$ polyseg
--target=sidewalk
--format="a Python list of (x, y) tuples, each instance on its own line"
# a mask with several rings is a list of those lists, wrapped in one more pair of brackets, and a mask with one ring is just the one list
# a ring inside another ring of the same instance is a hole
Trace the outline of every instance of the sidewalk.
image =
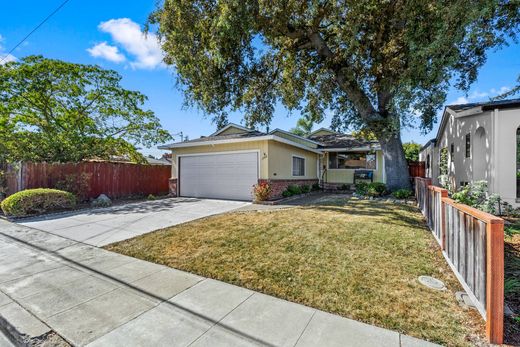
[(37, 230), (0, 220), (0, 330), (2, 319), (26, 337), (36, 338), (56, 333), (69, 343), (78, 346), (323, 346), (434, 346), (429, 343), (388, 330), (372, 326), (221, 282), (111, 252)]

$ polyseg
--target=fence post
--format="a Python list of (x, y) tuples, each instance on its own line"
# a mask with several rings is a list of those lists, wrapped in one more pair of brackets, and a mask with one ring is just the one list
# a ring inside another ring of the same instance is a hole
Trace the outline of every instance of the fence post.
[(486, 231), (486, 272), (487, 276), (486, 289), (486, 334), (490, 343), (495, 344), (503, 344), (504, 284), (504, 222), (500, 219), (493, 219), (487, 224)]
[(446, 245), (445, 241), (446, 235), (446, 211), (445, 207), (444, 198), (448, 198), (448, 192), (445, 188), (440, 191), (441, 194), (440, 199), (440, 215), (441, 223), (440, 227), (441, 235), (440, 239), (441, 243), (441, 248), (444, 252), (446, 249)]

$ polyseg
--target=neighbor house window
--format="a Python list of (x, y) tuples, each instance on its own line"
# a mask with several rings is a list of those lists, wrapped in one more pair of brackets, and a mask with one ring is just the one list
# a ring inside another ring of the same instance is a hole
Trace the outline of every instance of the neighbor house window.
[(429, 169), (430, 169), (430, 155), (428, 154), (426, 158), (426, 168)]
[(450, 147), (450, 161), (453, 162), (454, 162), (454, 144), (452, 143)]
[(471, 135), (468, 133), (465, 138), (465, 156), (466, 158), (470, 158), (471, 154)]
[(372, 153), (360, 152), (329, 152), (329, 169), (376, 169), (376, 155)]
[(301, 157), (299, 157), (293, 156), (292, 161), (292, 175), (295, 176), (304, 176), (305, 174), (305, 159)]

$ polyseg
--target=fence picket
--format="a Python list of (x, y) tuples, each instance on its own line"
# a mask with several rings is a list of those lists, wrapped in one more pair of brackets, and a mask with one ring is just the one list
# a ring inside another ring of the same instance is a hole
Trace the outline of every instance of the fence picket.
[(504, 276), (503, 259), (504, 255), (503, 240), (503, 220), (463, 204), (459, 204), (447, 197), (447, 190), (432, 186), (430, 179), (415, 178), (416, 192), (419, 206), (433, 234), (441, 246), (445, 258), (465, 290), (473, 301), (486, 322), (486, 335), (491, 343), (498, 344), (503, 343), (503, 294)]

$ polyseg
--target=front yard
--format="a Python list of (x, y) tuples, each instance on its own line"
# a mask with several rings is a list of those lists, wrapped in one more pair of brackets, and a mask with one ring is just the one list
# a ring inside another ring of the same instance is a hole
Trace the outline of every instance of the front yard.
[[(255, 212), (236, 212), (207, 218), (169, 228), (111, 245), (107, 249), (238, 285), (278, 297), (445, 345), (469, 345), (481, 340), (483, 332), (483, 322), (475, 310), (462, 310), (455, 298), (455, 292), (462, 289), (442, 257), (439, 247), (424, 224), (421, 214), (413, 207), (376, 201), (335, 199), (319, 205), (298, 207), (291, 209)], [(449, 290), (435, 291), (422, 286), (416, 279), (421, 275), (430, 275), (444, 281)]]

